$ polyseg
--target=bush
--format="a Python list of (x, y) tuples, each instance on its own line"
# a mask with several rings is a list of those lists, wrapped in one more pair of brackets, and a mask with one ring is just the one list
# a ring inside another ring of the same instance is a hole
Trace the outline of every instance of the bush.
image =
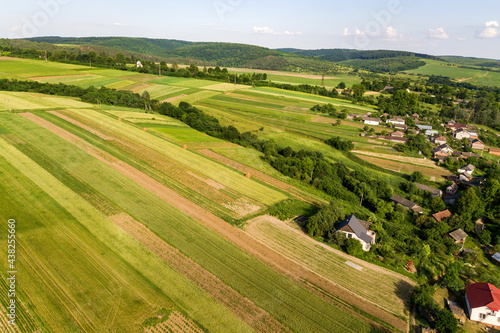
[(362, 245), (360, 241), (356, 239), (350, 238), (351, 239), (347, 239), (345, 243), (346, 245), (346, 249), (348, 254), (352, 255), (357, 257), (362, 255), (363, 253)]

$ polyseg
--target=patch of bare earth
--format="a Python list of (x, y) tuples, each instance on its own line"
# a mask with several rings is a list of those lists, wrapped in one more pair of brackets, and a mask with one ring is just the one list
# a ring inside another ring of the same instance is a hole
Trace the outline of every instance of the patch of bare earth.
[(206, 270), (195, 262), (164, 241), (142, 224), (134, 219), (126, 213), (121, 213), (108, 218), (145, 246), (172, 267), (201, 288), (217, 301), (222, 304), (243, 320), (248, 324), (258, 330), (264, 332), (284, 332), (288, 330), (265, 311), (256, 306), (253, 302), (239, 294), (214, 275)]
[[(97, 75), (89, 74), (83, 74), (79, 75), (65, 75), (55, 76), (51, 76), (33, 77), (28, 79), (37, 81), (35, 80), (52, 79), (61, 78), (76, 77), (74, 78), (83, 77), (95, 76)], [(15, 59), (18, 60), (20, 59)]]
[(55, 115), (60, 118), (89, 132), (90, 133), (95, 135), (102, 139), (107, 141), (112, 140), (112, 138), (91, 127), (84, 124), (74, 119), (60, 113), (56, 111), (48, 111), (48, 113)]
[(243, 217), (254, 213), (258, 211), (261, 207), (257, 205), (255, 205), (242, 198), (240, 198), (235, 201), (222, 204), (224, 207), (236, 213), (240, 216)]
[[(29, 113), (22, 114), (22, 115), (90, 154), (142, 186), (179, 210), (225, 238), (235, 245), (269, 266), (279, 273), (289, 278), (297, 284), (347, 312), (364, 320), (369, 320), (361, 316), (349, 307), (342, 304), (344, 302), (380, 319), (403, 331), (407, 328), (406, 322), (376, 307), (366, 300), (339, 287), (330, 281), (318, 275), (271, 249), (241, 230), (229, 224), (215, 215), (176, 193), (138, 170), (93, 146), (84, 141), (80, 138), (64, 130), (41, 118)], [(342, 299), (340, 303), (337, 298)]]
[(161, 102), (161, 103), (168, 102), (172, 102), (176, 100), (187, 96), (186, 94), (182, 94), (180, 95), (168, 98), (162, 101)]
[(145, 328), (143, 333), (161, 333), (165, 332), (182, 333), (203, 333), (204, 331), (199, 327), (190, 319), (185, 317), (181, 312), (177, 311), (172, 311), (167, 320), (158, 324), (154, 326)]

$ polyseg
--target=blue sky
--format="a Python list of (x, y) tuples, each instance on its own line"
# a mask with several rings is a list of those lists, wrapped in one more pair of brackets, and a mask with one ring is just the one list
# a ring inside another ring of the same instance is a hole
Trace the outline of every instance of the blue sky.
[(312, 0), (307, 1), (261, 0), (196, 0), (174, 1), (144, 0), (140, 1), (76, 0), (26, 0), (4, 3), (0, 16), (0, 37), (14, 38), (40, 36), (124, 36), (162, 38), (195, 41), (215, 41), (245, 43), (274, 48), (286, 47), (308, 49), (331, 48), (382, 49), (406, 50), (437, 55), (458, 55), (500, 59), (500, 3), (496, 0), (470, 1), (460, 0), (450, 1), (406, 0), (362, 1)]

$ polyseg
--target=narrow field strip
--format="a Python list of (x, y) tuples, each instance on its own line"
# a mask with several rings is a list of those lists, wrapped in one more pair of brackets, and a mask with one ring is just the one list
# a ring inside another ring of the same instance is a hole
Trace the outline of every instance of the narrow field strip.
[(188, 278), (216, 300), (225, 306), (236, 315), (259, 332), (291, 332), (290, 329), (280, 323), (266, 312), (225, 284), (218, 278), (181, 253), (176, 249), (164, 241), (143, 225), (125, 213), (109, 217), (109, 219), (119, 226), (129, 234), (143, 244), (150, 250), (166, 262), (172, 267)]

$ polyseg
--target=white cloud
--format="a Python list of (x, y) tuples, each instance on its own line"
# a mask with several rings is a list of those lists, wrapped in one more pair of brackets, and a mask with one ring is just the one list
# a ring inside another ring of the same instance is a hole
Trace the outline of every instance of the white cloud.
[(264, 34), (275, 35), (302, 35), (302, 32), (291, 32), (287, 30), (283, 31), (285, 32), (280, 32), (275, 30), (268, 27), (258, 27), (254, 26), (253, 29), (254, 33)]
[(367, 34), (365, 32), (360, 30), (361, 29), (355, 29), (354, 32), (350, 33), (348, 28), (346, 28), (345, 27), (343, 36), (363, 36)]
[(433, 39), (448, 39), (449, 37), (449, 36), (445, 31), (443, 27), (440, 27), (435, 29), (429, 28), (428, 34), (428, 38)]
[(464, 37), (463, 37), (458, 37), (457, 40), (460, 41), (464, 41), (468, 39)]
[(118, 22), (115, 22), (110, 25), (117, 26), (123, 26), (123, 24)]
[(9, 29), (10, 32), (15, 32), (21, 29), (23, 27), (20, 25), (16, 25), (18, 26), (15, 26)]
[(484, 38), (494, 38), (500, 36), (500, 31), (499, 29), (500, 25), (498, 21), (489, 21), (485, 23), (485, 27), (484, 28), (479, 35), (479, 37)]
[(393, 26), (389, 26), (385, 28), (381, 36), (382, 38), (383, 39), (391, 41), (399, 41), (403, 39), (405, 37), (397, 31), (398, 30), (392, 27)]

